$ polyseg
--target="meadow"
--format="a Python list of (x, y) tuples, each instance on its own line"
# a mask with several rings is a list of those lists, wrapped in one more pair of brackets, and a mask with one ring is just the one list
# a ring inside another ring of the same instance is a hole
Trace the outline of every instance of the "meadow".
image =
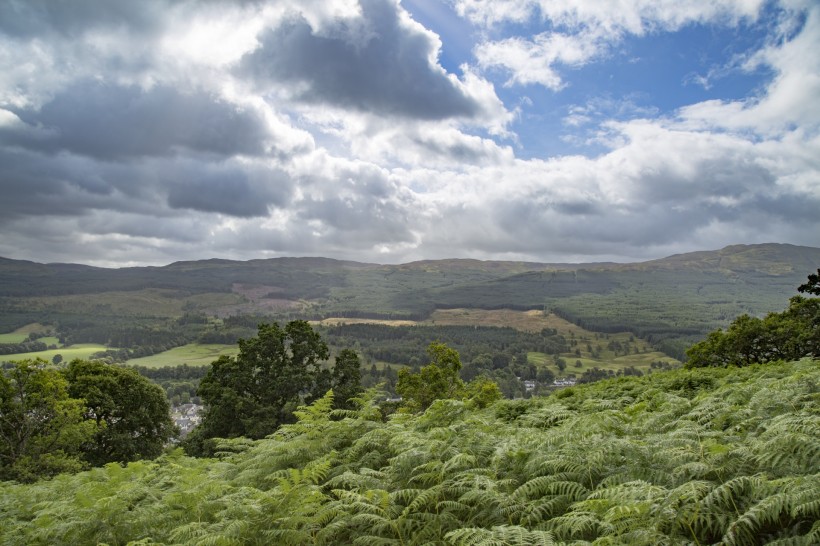
[(238, 353), (238, 345), (214, 344), (187, 344), (150, 356), (128, 360), (126, 364), (155, 368), (174, 366), (185, 364), (189, 366), (207, 366), (222, 355), (232, 356)]
[(75, 345), (66, 346), (55, 349), (34, 352), (0, 355), (0, 361), (7, 362), (30, 359), (42, 359), (51, 362), (56, 355), (60, 355), (63, 361), (70, 361), (74, 359), (88, 359), (94, 354), (109, 349), (108, 347), (98, 344), (73, 344)]

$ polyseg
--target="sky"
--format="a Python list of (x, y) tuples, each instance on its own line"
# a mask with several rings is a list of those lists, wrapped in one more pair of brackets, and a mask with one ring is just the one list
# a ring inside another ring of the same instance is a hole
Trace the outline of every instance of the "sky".
[(108, 267), (151, 265), (215, 257), (241, 260), (287, 256), (318, 256), (379, 263), (448, 258), (551, 262), (638, 261), (728, 245), (776, 242), (820, 247), (820, 3), (815, 0), (107, 0), (0, 0), (0, 256), (44, 262), (73, 262)]

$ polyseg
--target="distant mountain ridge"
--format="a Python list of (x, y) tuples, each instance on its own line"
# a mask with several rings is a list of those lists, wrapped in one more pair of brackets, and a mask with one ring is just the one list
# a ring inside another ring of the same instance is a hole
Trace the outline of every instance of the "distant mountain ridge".
[(109, 269), (76, 264), (45, 264), (0, 257), (0, 325), (9, 330), (36, 322), (72, 325), (76, 332), (92, 322), (98, 330), (114, 323), (130, 328), (139, 323), (154, 328), (188, 314), (221, 318), (248, 316), (250, 323), (259, 320), (321, 319), (335, 317), (420, 321), (429, 319), (437, 309), (505, 309), (551, 313), (590, 330), (603, 333), (632, 332), (673, 357), (681, 358), (685, 347), (743, 313), (758, 316), (783, 309), (800, 284), (820, 267), (820, 248), (771, 243), (755, 245), (732, 245), (719, 250), (679, 254), (656, 260), (624, 264), (612, 263), (566, 264), (461, 259), (425, 260), (396, 265), (373, 264), (318, 257), (289, 257), (240, 261), (217, 259), (175, 262), (164, 266)]
[(111, 268), (64, 262), (43, 263), (0, 256), (0, 272), (9, 267), (20, 268), (76, 268), (109, 271), (163, 269), (180, 269), (218, 267), (222, 266), (296, 264), (314, 267), (392, 268), (421, 269), (432, 267), (451, 269), (461, 267), (497, 269), (507, 268), (533, 270), (614, 269), (641, 267), (652, 267), (697, 266), (701, 264), (713, 266), (722, 260), (743, 257), (751, 262), (768, 263), (789, 263), (802, 262), (809, 266), (820, 267), (820, 248), (780, 243), (730, 245), (720, 249), (695, 251), (671, 255), (663, 258), (634, 262), (591, 262), (563, 263), (473, 259), (467, 258), (428, 259), (396, 264), (384, 264), (369, 262), (361, 262), (323, 257), (283, 257), (236, 260), (220, 258), (211, 258), (173, 262), (163, 266), (131, 266), (120, 268)]
[[(507, 277), (533, 273), (582, 271), (622, 273), (632, 271), (679, 271), (720, 272), (731, 276), (750, 272), (774, 276), (806, 275), (820, 266), (820, 248), (774, 243), (750, 245), (732, 245), (719, 250), (690, 252), (642, 262), (626, 263), (551, 263), (462, 259), (425, 260), (395, 265), (367, 263), (319, 257), (283, 257), (242, 261), (215, 258), (191, 261), (181, 261), (162, 266), (107, 268), (67, 263), (46, 264), (0, 257), (0, 296), (47, 295), (96, 293), (114, 290), (124, 291), (151, 288), (183, 289), (189, 291), (231, 291), (234, 283), (287, 285), (323, 282), (329, 287), (348, 284), (346, 277), (358, 271), (377, 271), (389, 276), (399, 274), (458, 274), (463, 282), (502, 281)], [(306, 275), (308, 278), (294, 279), (294, 275)]]

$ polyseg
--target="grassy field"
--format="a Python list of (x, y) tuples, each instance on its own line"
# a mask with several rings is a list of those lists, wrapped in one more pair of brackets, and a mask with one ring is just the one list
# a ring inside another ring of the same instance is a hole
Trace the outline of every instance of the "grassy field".
[(210, 344), (187, 344), (155, 355), (129, 360), (127, 364), (156, 368), (186, 364), (190, 366), (204, 366), (208, 365), (222, 355), (234, 355), (238, 353), (238, 345)]
[(92, 354), (109, 349), (107, 347), (97, 344), (77, 344), (60, 348), (36, 352), (11, 354), (7, 355), (0, 355), (0, 360), (5, 362), (29, 359), (40, 358), (50, 362), (55, 355), (59, 354), (63, 357), (63, 361), (70, 361), (74, 359), (88, 359)]
[[(12, 332), (0, 334), (0, 343), (20, 343), (26, 340), (31, 332), (51, 331), (51, 328), (38, 323), (32, 323), (16, 329)], [(43, 338), (40, 340), (48, 344), (55, 344), (58, 342), (56, 338)]]
[(26, 340), (28, 336), (27, 334), (17, 333), (6, 333), (4, 334), (0, 334), (0, 343), (16, 344), (22, 342)]
[(461, 309), (438, 309), (426, 320), (420, 324), (435, 325), (461, 325), (472, 326), (509, 327), (526, 332), (539, 332), (545, 328), (555, 329), (559, 334), (567, 336), (574, 335), (579, 336), (592, 333), (553, 314), (545, 314), (540, 310), (520, 311), (507, 309), (491, 310), (459, 308)]

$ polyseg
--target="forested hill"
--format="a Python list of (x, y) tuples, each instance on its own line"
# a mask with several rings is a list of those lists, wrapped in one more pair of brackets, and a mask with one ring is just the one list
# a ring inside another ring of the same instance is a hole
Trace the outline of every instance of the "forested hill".
[[(437, 284), (453, 288), (493, 280), (496, 286), (514, 285), (531, 274), (547, 279), (565, 274), (576, 280), (579, 272), (595, 273), (597, 278), (608, 279), (627, 273), (674, 271), (682, 274), (711, 273), (723, 275), (728, 282), (748, 281), (756, 277), (783, 278), (778, 284), (792, 284), (820, 265), (820, 248), (778, 244), (733, 245), (719, 250), (680, 254), (657, 260), (625, 264), (611, 263), (548, 264), (531, 262), (487, 261), (464, 259), (428, 260), (396, 265), (386, 265), (320, 258), (280, 258), (239, 261), (216, 259), (177, 262), (161, 267), (133, 267), (114, 269), (63, 263), (44, 264), (0, 257), (0, 296), (49, 295), (97, 293), (115, 290), (125, 291), (152, 288), (184, 289), (188, 291), (231, 291), (235, 283), (275, 285), (283, 297), (298, 297), (309, 290), (308, 286), (320, 284), (326, 289), (349, 285), (359, 277), (368, 278), (375, 274), (388, 280), (396, 276), (395, 283), (385, 282), (381, 289), (398, 291), (412, 283), (414, 276), (425, 277), (437, 275), (448, 281)], [(598, 286), (586, 287), (595, 292)]]
[(262, 315), (280, 319), (342, 317), (423, 320), (438, 308), (464, 308), (538, 310), (551, 311), (587, 329), (602, 332), (631, 331), (671, 354), (679, 354), (684, 346), (743, 312), (758, 316), (780, 309), (799, 283), (820, 265), (820, 248), (773, 244), (731, 246), (717, 251), (694, 252), (640, 263), (551, 264), (457, 259), (422, 261), (398, 265), (383, 265), (319, 258), (283, 258), (237, 261), (218, 259), (178, 262), (162, 267), (101, 268), (70, 264), (44, 264), (0, 258), (0, 317), (7, 331), (35, 321), (59, 325), (66, 314), (81, 314), (84, 321), (114, 317), (178, 317), (189, 312), (220, 317), (236, 315)]

